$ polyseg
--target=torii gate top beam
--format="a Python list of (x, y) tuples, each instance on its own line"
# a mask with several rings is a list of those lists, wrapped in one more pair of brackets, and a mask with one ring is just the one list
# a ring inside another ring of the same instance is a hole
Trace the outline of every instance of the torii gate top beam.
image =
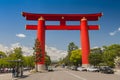
[(84, 17), (89, 21), (95, 21), (99, 19), (100, 16), (101, 18), (102, 14), (103, 13), (89, 14), (39, 14), (31, 13), (23, 12), (22, 14), (25, 18), (26, 16), (26, 20), (38, 20), (41, 16), (44, 17), (45, 20), (48, 21), (59, 21), (63, 20), (68, 21), (79, 21)]

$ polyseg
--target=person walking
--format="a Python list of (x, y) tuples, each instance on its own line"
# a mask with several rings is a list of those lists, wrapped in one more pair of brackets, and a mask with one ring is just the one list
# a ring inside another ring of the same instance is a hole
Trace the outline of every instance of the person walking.
[(13, 68), (12, 71), (12, 78), (16, 77), (15, 76), (15, 68)]

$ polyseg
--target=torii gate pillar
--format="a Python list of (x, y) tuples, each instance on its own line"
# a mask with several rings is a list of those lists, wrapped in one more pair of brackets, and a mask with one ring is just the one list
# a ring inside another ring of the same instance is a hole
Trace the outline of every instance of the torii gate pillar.
[(40, 17), (38, 20), (37, 33), (37, 38), (39, 41), (41, 46), (41, 50), (42, 56), (41, 61), (37, 63), (36, 68), (37, 66), (37, 71), (41, 71), (44, 70), (45, 66), (44, 68), (45, 58), (45, 21), (43, 17)]
[(82, 64), (83, 62), (82, 67), (88, 67), (89, 65), (88, 57), (89, 55), (90, 50), (89, 37), (88, 29), (87, 20), (84, 16), (81, 20), (81, 41), (82, 55)]

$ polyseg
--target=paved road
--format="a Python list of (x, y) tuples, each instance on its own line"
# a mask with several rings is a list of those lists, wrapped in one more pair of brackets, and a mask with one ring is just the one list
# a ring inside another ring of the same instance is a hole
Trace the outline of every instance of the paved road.
[(85, 72), (75, 71), (67, 70), (59, 68), (60, 69), (57, 69), (53, 72), (38, 73), (33, 74), (28, 77), (20, 79), (21, 80), (120, 80), (120, 75), (112, 74), (105, 74), (99, 73), (89, 72)]
[[(120, 80), (120, 75), (112, 74), (106, 74), (98, 73), (94, 72), (96, 73), (92, 72), (87, 72), (73, 71), (60, 68), (57, 68), (55, 71), (51, 72), (37, 73), (31, 74), (23, 78), (19, 78), (18, 80)], [(0, 77), (0, 80), (12, 80), (10, 79), (1, 79)]]

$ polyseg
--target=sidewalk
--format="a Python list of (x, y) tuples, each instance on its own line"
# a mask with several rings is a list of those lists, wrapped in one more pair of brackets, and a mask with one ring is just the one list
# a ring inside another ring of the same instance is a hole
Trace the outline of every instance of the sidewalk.
[(12, 73), (2, 73), (4, 74), (0, 74), (0, 80), (12, 80)]
[(115, 73), (115, 74), (120, 75), (120, 70), (117, 70)]
[[(12, 77), (12, 73), (2, 73), (4, 74), (0, 74), (0, 80), (18, 80), (20, 78), (18, 77), (19, 78), (15, 78), (13, 79)], [(28, 76), (31, 74), (29, 71), (24, 71), (23, 73), (23, 77)]]

